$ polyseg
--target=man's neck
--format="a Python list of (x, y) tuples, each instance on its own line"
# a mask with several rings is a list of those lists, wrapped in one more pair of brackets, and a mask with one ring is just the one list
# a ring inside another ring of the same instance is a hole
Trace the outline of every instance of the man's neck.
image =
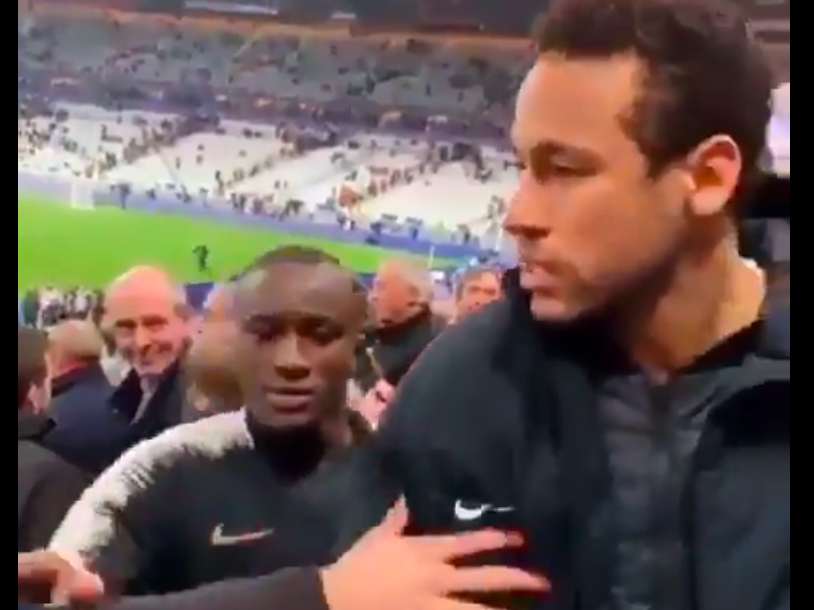
[(83, 362), (71, 360), (62, 360), (53, 364), (53, 370), (52, 375), (55, 380), (66, 376), (75, 372), (86, 368), (89, 366), (88, 362)]
[(749, 261), (741, 258), (734, 242), (723, 242), (702, 256), (696, 255), (680, 262), (671, 276), (656, 294), (628, 301), (617, 319), (617, 336), (633, 360), (657, 380), (664, 381), (677, 371), (691, 363), (727, 338), (750, 326), (758, 319), (766, 292), (764, 273)]
[(346, 448), (353, 445), (354, 441), (354, 434), (349, 419), (349, 414), (345, 405), (339, 413), (325, 419), (321, 423), (321, 431), (329, 451)]

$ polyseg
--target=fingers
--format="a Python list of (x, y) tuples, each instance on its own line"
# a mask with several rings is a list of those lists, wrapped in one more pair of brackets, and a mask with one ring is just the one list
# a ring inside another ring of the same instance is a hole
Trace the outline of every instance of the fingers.
[(401, 535), (405, 529), (407, 525), (409, 517), (409, 513), (403, 496), (393, 505), (384, 518), (382, 522), (374, 531), (375, 535)]
[(469, 568), (458, 568), (450, 572), (448, 578), (444, 582), (448, 593), (479, 592), (483, 593), (496, 592), (542, 592), (550, 590), (550, 583), (544, 578), (519, 569), (502, 566), (484, 566)]
[(74, 569), (62, 573), (54, 589), (52, 597), (52, 601), (56, 603), (67, 604), (81, 602), (89, 602), (100, 599), (104, 593), (104, 588), (102, 580), (96, 575), (84, 570), (78, 570)]
[(520, 535), (494, 530), (483, 530), (479, 531), (450, 535), (420, 537), (414, 538), (415, 542), (428, 552), (440, 559), (447, 561), (498, 549), (522, 546), (523, 541)]
[(428, 606), (427, 610), (496, 610), (493, 608), (475, 603), (452, 599), (453, 598), (444, 598), (435, 600), (432, 606)]

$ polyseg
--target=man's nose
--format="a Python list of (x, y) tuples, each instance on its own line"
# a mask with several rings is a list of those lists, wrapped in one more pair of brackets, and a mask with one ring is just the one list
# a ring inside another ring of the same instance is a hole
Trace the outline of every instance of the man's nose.
[(140, 325), (136, 327), (134, 334), (134, 343), (137, 349), (142, 349), (148, 346), (151, 342), (151, 336), (148, 330)]
[(518, 188), (510, 200), (503, 224), (505, 231), (514, 237), (538, 239), (547, 235), (550, 231), (550, 222), (548, 206), (541, 188), (535, 181), (528, 170), (524, 170), (521, 175)]
[(307, 376), (311, 370), (307, 360), (304, 356), (300, 339), (296, 335), (292, 333), (280, 339), (273, 353), (273, 366), (282, 376), (297, 378)]

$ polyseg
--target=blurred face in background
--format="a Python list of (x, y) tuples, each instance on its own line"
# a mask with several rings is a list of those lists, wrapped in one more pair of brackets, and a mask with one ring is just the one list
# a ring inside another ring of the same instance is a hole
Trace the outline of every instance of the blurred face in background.
[(501, 292), (500, 277), (498, 273), (490, 270), (484, 270), (473, 273), (470, 277), (464, 278), (458, 299), (455, 318), (460, 319), (490, 303), (500, 298)]
[(238, 386), (236, 356), (238, 327), (233, 316), (234, 292), (234, 285), (221, 285), (215, 287), (208, 295), (185, 361), (185, 365), (195, 388), (193, 403), (198, 410), (210, 412), (236, 410), (242, 406), (242, 397)]
[(182, 300), (177, 287), (163, 277), (151, 273), (144, 276), (134, 276), (111, 288), (106, 299), (105, 325), (110, 329), (118, 352), (143, 379), (157, 378), (176, 362), (188, 344), (190, 336), (190, 328), (186, 305)]
[(29, 392), (28, 401), (32, 409), (36, 412), (41, 413), (47, 411), (49, 405), (52, 397), (52, 387), (53, 369), (52, 364), (47, 354), (44, 358), (45, 362), (45, 374), (40, 381), (32, 385)]
[(239, 388), (236, 359), (237, 337), (238, 330), (237, 325), (231, 322), (209, 322), (195, 337), (184, 361), (185, 369), (197, 392), (194, 404), (199, 411), (216, 412), (239, 410), (243, 405), (242, 395)]
[(225, 323), (229, 324), (233, 324), (232, 310), (234, 291), (234, 286), (230, 284), (225, 284), (214, 287), (208, 295), (204, 303), (201, 317), (199, 330), (205, 330), (208, 325), (217, 325)]
[(410, 282), (398, 265), (390, 264), (384, 264), (374, 279), (369, 298), (375, 324), (380, 327), (398, 323), (409, 319), (424, 303), (416, 286)]
[(48, 355), (49, 342), (47, 336), (38, 330), (20, 326), (18, 330), (18, 410), (27, 410), (35, 412), (42, 412), (46, 410), (49, 404), (51, 396), (52, 363)]

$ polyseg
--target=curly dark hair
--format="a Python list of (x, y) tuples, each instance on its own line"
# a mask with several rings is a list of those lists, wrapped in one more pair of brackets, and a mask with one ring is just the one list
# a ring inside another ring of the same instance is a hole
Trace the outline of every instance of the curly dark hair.
[(750, 32), (746, 19), (738, 6), (728, 0), (555, 0), (538, 21), (533, 32), (539, 53), (554, 53), (573, 59), (599, 59), (628, 54), (639, 57), (645, 69), (640, 95), (622, 121), (626, 130), (648, 160), (651, 176), (656, 176), (668, 165), (685, 155), (704, 140), (719, 133), (730, 136), (739, 147), (745, 169), (740, 188), (746, 187), (758, 173), (759, 160), (766, 144), (766, 127), (771, 114), (772, 73), (763, 51)]

